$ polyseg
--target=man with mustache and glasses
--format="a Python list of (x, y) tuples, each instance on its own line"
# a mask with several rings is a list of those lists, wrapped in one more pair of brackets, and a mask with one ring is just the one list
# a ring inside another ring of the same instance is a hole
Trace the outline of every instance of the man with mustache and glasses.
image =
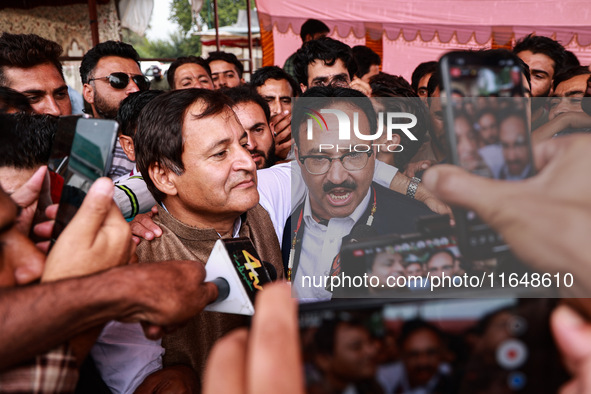
[(325, 115), (326, 127), (322, 130), (319, 124), (312, 122), (313, 138), (309, 139), (306, 127), (310, 109), (337, 109), (350, 115), (358, 111), (358, 129), (365, 134), (374, 134), (377, 129), (376, 114), (369, 99), (358, 91), (346, 88), (320, 87), (306, 91), (296, 103), (293, 112), (293, 131), (296, 159), (308, 190), (305, 201), (296, 208), (290, 218), (291, 226), (284, 231), (283, 238), (284, 263), (287, 259), (288, 273), (299, 298), (328, 299), (332, 294), (323, 287), (307, 286), (304, 277), (314, 277), (318, 278), (340, 274), (339, 251), (342, 243), (371, 236), (393, 233), (410, 233), (415, 231), (415, 220), (419, 217), (433, 214), (425, 205), (408, 197), (380, 186), (372, 181), (375, 168), (375, 153), (370, 141), (361, 139), (352, 132), (349, 140), (339, 140), (339, 124), (337, 116)]
[[(83, 57), (80, 68), (80, 73), (83, 86), (83, 97), (91, 105), (94, 118), (115, 119), (121, 102), (131, 93), (150, 89), (150, 81), (142, 74), (139, 63), (139, 55), (131, 45), (116, 41), (107, 41), (97, 45), (88, 51)], [(115, 147), (112, 165), (107, 176), (113, 179), (130, 173), (134, 166), (133, 162), (129, 160), (118, 141)]]

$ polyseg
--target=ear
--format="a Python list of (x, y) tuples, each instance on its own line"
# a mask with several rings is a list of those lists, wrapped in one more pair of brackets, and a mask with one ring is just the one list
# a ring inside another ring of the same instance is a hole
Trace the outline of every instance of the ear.
[(87, 102), (92, 105), (94, 104), (94, 89), (89, 83), (85, 83), (83, 87), (83, 96), (86, 101)]
[(401, 138), (399, 134), (393, 133), (392, 134), (392, 139), (390, 141), (394, 144), (395, 144), (399, 145), (401, 141)]
[(242, 79), (241, 77), (240, 82), (241, 80), (241, 85), (244, 85), (246, 83), (243, 77)]
[(305, 84), (300, 83), (300, 88), (302, 93), (303, 93), (307, 90), (307, 86), (303, 85)]
[(120, 134), (119, 139), (120, 145), (127, 156), (131, 161), (135, 161), (135, 155), (133, 139), (131, 136), (121, 135)]
[(175, 182), (177, 176), (174, 172), (166, 168), (161, 167), (159, 163), (152, 163), (149, 167), (148, 171), (149, 173), (148, 175), (158, 190), (168, 195), (173, 196), (178, 194)]

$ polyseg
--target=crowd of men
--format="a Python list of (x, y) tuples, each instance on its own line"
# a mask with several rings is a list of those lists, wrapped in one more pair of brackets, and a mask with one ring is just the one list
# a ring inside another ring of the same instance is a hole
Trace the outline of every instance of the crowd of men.
[[(471, 208), (505, 236), (519, 258), (544, 270), (557, 272), (562, 255), (580, 266), (571, 270), (583, 276), (590, 261), (582, 248), (589, 230), (585, 183), (571, 180), (586, 169), (575, 160), (589, 160), (585, 150), (591, 143), (585, 136), (563, 137), (591, 127), (591, 116), (584, 114), (580, 99), (589, 89), (589, 71), (555, 40), (533, 34), (518, 41), (512, 52), (520, 59), (525, 89), (531, 97), (531, 136), (536, 145), (538, 165), (557, 163), (525, 184), (494, 183), (440, 164), (451, 162), (443, 125), (437, 61), (419, 64), (410, 83), (398, 76), (380, 72), (381, 58), (366, 46), (352, 47), (326, 36), (330, 31), (323, 22), (311, 20), (302, 25), (302, 46), (284, 65), (257, 69), (246, 84), (242, 62), (230, 53), (214, 52), (206, 59), (188, 54), (173, 61), (165, 77), (171, 90), (150, 90), (150, 82), (141, 72), (138, 54), (130, 44), (113, 41), (102, 42), (84, 54), (79, 71), (89, 116), (119, 121), (120, 130), (108, 176), (95, 182), (75, 216), (48, 253), (47, 241), (57, 209), (52, 204), (45, 213), (48, 221), (32, 226), (43, 183), (52, 179), (51, 202), (58, 203), (60, 177), (46, 168), (58, 117), (73, 113), (60, 59), (62, 47), (40, 36), (3, 33), (0, 37), (0, 105), (1, 109), (0, 216), (1, 265), (0, 324), (4, 344), (0, 352), (0, 392), (71, 392), (100, 387), (117, 393), (190, 392), (236, 392), (239, 382), (253, 392), (267, 381), (269, 392), (304, 392), (294, 307), (282, 286), (272, 285), (259, 296), (250, 340), (241, 330), (220, 341), (230, 331), (250, 324), (245, 316), (202, 311), (219, 296), (216, 285), (204, 281), (207, 260), (217, 239), (244, 237), (250, 240), (261, 259), (274, 267), (279, 282), (291, 282), (292, 294), (303, 300), (328, 300), (332, 295), (325, 287), (304, 287), (302, 276), (331, 276), (340, 273), (339, 250), (346, 243), (380, 235), (414, 233), (418, 217), (450, 213), (449, 205)], [(529, 156), (524, 159), (525, 119), (498, 118), (494, 112), (466, 113), (457, 138), (466, 138), (466, 160), (485, 164), (496, 179), (520, 179), (531, 172)], [(379, 142), (405, 147), (398, 152), (342, 150), (339, 118), (330, 115), (315, 122), (309, 120), (316, 107), (335, 113), (356, 111), (356, 130), (347, 144), (363, 146), (382, 127), (379, 111), (414, 112), (418, 117), (413, 139), (398, 129)], [(561, 309), (555, 321), (558, 341), (567, 358), (588, 363), (571, 371), (584, 384), (591, 352), (577, 353), (563, 334), (574, 328), (572, 311)], [(419, 272), (460, 271), (452, 253), (440, 252), (411, 268)], [(413, 377), (411, 367), (402, 385), (366, 387), (367, 392), (434, 391), (424, 379)], [(536, 222), (543, 216), (560, 216), (560, 201), (583, 212), (566, 212), (556, 233), (571, 237), (560, 247), (549, 240), (555, 232)], [(314, 388), (318, 393), (344, 391), (350, 386), (332, 387), (325, 348), (314, 357), (326, 379)], [(351, 323), (343, 327), (317, 328), (323, 345), (340, 330), (359, 331), (362, 338), (369, 335)], [(486, 162), (486, 147), (494, 147), (505, 165), (493, 167)], [(438, 332), (426, 323), (417, 323), (418, 330), (438, 341)], [(247, 360), (262, 364), (258, 376), (243, 363)], [(519, 191), (524, 198), (502, 199)], [(397, 103), (379, 98), (405, 97)], [(550, 183), (562, 178), (563, 188)], [(578, 233), (569, 228), (571, 217)], [(406, 374), (399, 363), (397, 374)], [(590, 288), (584, 279), (580, 289)]]

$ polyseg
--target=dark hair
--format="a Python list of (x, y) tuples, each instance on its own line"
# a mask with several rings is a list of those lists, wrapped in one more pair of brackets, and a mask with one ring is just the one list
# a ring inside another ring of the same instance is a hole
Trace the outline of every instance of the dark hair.
[(433, 73), (430, 79), (429, 80), (427, 87), (428, 93), (428, 97), (432, 97), (432, 96), (437, 88), (440, 88), (440, 92), (441, 90), (441, 84), (440, 80), (439, 69), (437, 69), (437, 71)]
[(287, 80), (292, 89), (292, 95), (295, 97), (299, 96), (302, 93), (298, 84), (293, 78), (293, 77), (286, 72), (281, 68), (277, 66), (267, 66), (259, 69), (255, 71), (252, 75), (250, 83), (252, 86), (256, 88), (265, 84), (268, 79), (283, 80)]
[(359, 328), (364, 330), (371, 334), (368, 328), (359, 320), (351, 318), (346, 320), (336, 319), (324, 320), (320, 326), (314, 334), (313, 340), (315, 353), (321, 355), (333, 355), (334, 353), (337, 330), (341, 326), (347, 326)]
[(366, 46), (359, 45), (352, 48), (353, 57), (357, 65), (357, 70), (355, 75), (360, 78), (369, 72), (370, 67), (373, 65), (381, 65), (381, 59), (379, 55), (370, 48)]
[(138, 119), (142, 109), (151, 101), (165, 92), (161, 90), (148, 90), (146, 91), (140, 91), (131, 93), (123, 100), (121, 102), (117, 115), (117, 120), (120, 125), (120, 131), (122, 135), (133, 137), (136, 131)]
[(575, 54), (571, 51), (565, 49), (564, 54), (563, 68), (569, 68), (581, 65), (579, 60)]
[[(574, 77), (581, 75), (586, 75), (591, 74), (591, 72), (587, 66), (576, 66), (564, 70), (554, 76), (553, 85), (553, 89), (555, 90), (559, 84)], [(585, 90), (585, 88), (582, 89)]]
[(196, 64), (204, 68), (211, 79), (211, 70), (209, 64), (206, 60), (201, 57), (193, 56), (187, 56), (185, 57), (179, 57), (172, 63), (168, 69), (167, 74), (167, 80), (170, 87), (174, 90), (174, 79), (175, 73), (177, 68), (185, 64), (192, 63)]
[(403, 324), (399, 338), (399, 344), (401, 348), (409, 337), (413, 334), (419, 331), (424, 330), (430, 331), (434, 334), (443, 342), (444, 336), (441, 330), (434, 325), (421, 319), (417, 318), (416, 319), (408, 320)]
[(241, 79), (244, 71), (244, 67), (242, 63), (234, 54), (222, 51), (215, 51), (210, 53), (207, 59), (207, 63), (209, 64), (213, 61), (220, 60), (234, 65), (238, 74), (239, 79), (240, 77)]
[(136, 62), (139, 68), (139, 55), (133, 46), (123, 42), (110, 40), (112, 41), (106, 41), (98, 44), (92, 48), (84, 55), (79, 69), (81, 78), (83, 84), (88, 82), (100, 59), (108, 56), (112, 56), (130, 59)]
[(380, 72), (380, 73), (372, 77), (369, 82), (372, 92), (372, 97), (418, 97), (418, 96), (411, 86), (403, 77)]
[(474, 119), (478, 122), (483, 116), (488, 114), (492, 115), (497, 123), (498, 125), (498, 119), (497, 113), (498, 111), (494, 109), (489, 106), (485, 106), (479, 111), (478, 111)]
[(247, 85), (242, 85), (237, 87), (229, 88), (224, 88), (220, 89), (220, 93), (224, 94), (230, 98), (233, 103), (232, 106), (234, 106), (243, 103), (247, 103), (251, 102), (259, 105), (262, 109), (265, 115), (268, 124), (270, 121), (270, 109), (268, 104), (261, 95), (257, 93), (255, 89), (251, 86)]
[(0, 86), (0, 113), (8, 112), (11, 110), (15, 110), (18, 112), (32, 113), (33, 110), (26, 96), (21, 93), (14, 90), (8, 87)]
[(341, 59), (348, 71), (350, 78), (353, 78), (357, 67), (352, 54), (351, 48), (346, 44), (328, 37), (323, 37), (319, 39), (306, 42), (296, 53), (294, 60), (295, 73), (299, 83), (308, 86), (308, 65), (318, 60), (322, 60), (326, 66), (333, 66), (337, 59)]
[[(377, 116), (370, 99), (362, 93), (354, 89), (328, 86), (314, 87), (304, 92), (300, 98), (296, 99), (292, 111), (292, 136), (295, 144), (299, 146), (299, 138), (301, 125), (308, 117), (309, 108), (321, 108), (339, 102), (346, 102), (355, 105), (366, 114), (371, 132), (376, 134), (377, 128)], [(356, 98), (356, 100), (345, 100), (348, 98)]]
[(51, 146), (57, 127), (58, 118), (50, 115), (26, 114), (0, 114), (0, 167), (13, 167), (19, 169), (32, 169), (47, 164), (49, 159)]
[(506, 108), (497, 112), (497, 120), (499, 128), (500, 133), (500, 127), (503, 122), (512, 117), (516, 117), (520, 119), (523, 123), (527, 130), (528, 122), (526, 116), (523, 111), (516, 108)]
[(554, 70), (556, 75), (562, 69), (565, 59), (565, 48), (558, 42), (548, 37), (542, 36), (536, 36), (532, 33), (527, 36), (517, 41), (513, 49), (513, 53), (516, 55), (523, 51), (529, 50), (534, 54), (540, 53), (546, 55), (554, 61)]
[(59, 58), (63, 52), (63, 48), (57, 43), (43, 38), (34, 34), (13, 34), (4, 32), (0, 37), (0, 86), (8, 86), (9, 82), (6, 77), (4, 71), (6, 67), (25, 68), (33, 67), (41, 64), (50, 63), (54, 65), (63, 79), (64, 78), (62, 65)]
[(428, 62), (424, 62), (419, 64), (415, 69), (412, 74), (411, 79), (411, 86), (414, 91), (418, 93), (420, 79), (429, 73), (433, 74), (437, 72), (438, 68), (438, 61), (430, 61)]
[(319, 33), (329, 33), (330, 31), (329, 27), (321, 21), (316, 19), (308, 19), (302, 24), (300, 32), (300, 37), (304, 43), (307, 35), (313, 36)]
[[(379, 97), (377, 102), (383, 106), (385, 112), (404, 112), (414, 114), (417, 119), (417, 123), (412, 132), (417, 139), (416, 141), (405, 138), (405, 134), (399, 129), (393, 130), (393, 133), (399, 135), (402, 142), (404, 139), (403, 150), (394, 154), (394, 162), (397, 168), (404, 169), (423, 144), (427, 139), (427, 132), (431, 127), (431, 122), (429, 112), (424, 103), (412, 89), (401, 84), (397, 87), (390, 88), (383, 85), (374, 83), (374, 77), (370, 81), (373, 97)], [(408, 85), (406, 81), (400, 77), (399, 77)]]
[[(185, 168), (182, 160), (183, 146), (183, 130), (185, 117), (188, 109), (192, 104), (199, 101), (205, 103), (205, 108), (200, 115), (190, 114), (195, 119), (200, 119), (221, 113), (227, 107), (229, 111), (232, 103), (226, 96), (215, 91), (204, 89), (182, 89), (166, 92), (155, 98), (146, 105), (145, 109), (141, 111), (134, 140), (137, 166), (143, 177), (150, 192), (159, 203), (167, 196), (157, 189), (149, 175), (149, 168), (154, 163), (158, 163), (160, 167), (169, 169), (178, 175), (183, 175)], [(204, 133), (209, 131), (203, 129)]]
[(530, 90), (531, 92), (531, 75), (529, 66), (520, 58), (516, 56), (516, 61), (519, 66), (520, 66), (521, 70), (521, 71), (526, 78)]

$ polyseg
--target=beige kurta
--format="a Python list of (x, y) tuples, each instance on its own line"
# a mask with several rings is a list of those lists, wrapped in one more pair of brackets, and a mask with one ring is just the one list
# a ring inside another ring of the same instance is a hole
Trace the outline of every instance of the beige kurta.
[[(173, 333), (165, 336), (162, 343), (166, 351), (164, 358), (164, 367), (181, 364), (191, 366), (201, 378), (204, 369), (207, 356), (215, 341), (223, 335), (233, 329), (248, 324), (249, 319), (245, 316), (204, 311), (191, 319), (187, 325)], [(161, 228), (163, 232), (161, 237), (151, 241), (143, 241), (138, 247), (137, 251), (140, 262), (150, 262), (168, 260), (195, 260), (206, 263), (215, 243), (220, 237), (214, 229), (201, 229), (189, 226), (176, 219), (163, 209), (159, 207), (159, 214), (155, 217), (155, 221)], [(242, 225), (239, 232), (240, 237), (249, 237), (261, 259), (274, 265), (278, 278), (283, 278), (283, 268), (279, 242), (268, 214), (261, 206), (257, 206), (242, 215)]]

